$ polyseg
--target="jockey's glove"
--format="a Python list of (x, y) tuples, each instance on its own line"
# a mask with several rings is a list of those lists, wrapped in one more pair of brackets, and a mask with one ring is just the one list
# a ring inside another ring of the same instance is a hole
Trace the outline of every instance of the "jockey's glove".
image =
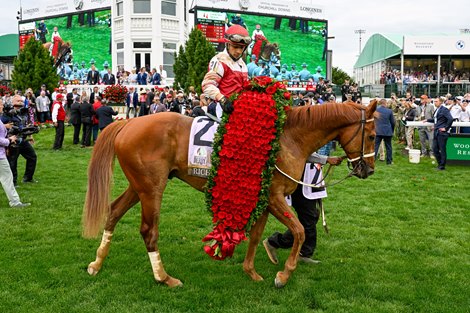
[(234, 107), (232, 102), (228, 99), (226, 97), (222, 97), (219, 102), (220, 102), (221, 105), (224, 112), (228, 114), (230, 114), (234, 111)]

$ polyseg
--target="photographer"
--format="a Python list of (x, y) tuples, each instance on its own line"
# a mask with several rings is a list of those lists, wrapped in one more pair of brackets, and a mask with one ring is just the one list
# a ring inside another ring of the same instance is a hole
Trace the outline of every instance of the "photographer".
[[(22, 203), (16, 190), (13, 182), (13, 178), (11, 170), (8, 162), (6, 156), (6, 149), (10, 144), (11, 142), (15, 142), (17, 138), (15, 135), (7, 137), (7, 129), (0, 119), (0, 182), (9, 201), (10, 207), (15, 208), (20, 208), (25, 207), (30, 205), (30, 203)], [(0, 115), (3, 111), (3, 105), (4, 104), (0, 103)]]
[(29, 141), (33, 141), (32, 136), (29, 140), (26, 135), (21, 131), (27, 127), (28, 115), (28, 111), (24, 107), (24, 103), (21, 96), (18, 95), (13, 97), (12, 104), (13, 104), (13, 108), (5, 106), (3, 115), (2, 115), (1, 119), (4, 124), (10, 124), (14, 130), (18, 130), (18, 134), (15, 145), (10, 145), (8, 159), (13, 176), (13, 180), (15, 187), (17, 184), (17, 161), (20, 154), (26, 159), (25, 173), (23, 177), (23, 183), (31, 183), (36, 182), (33, 178), (35, 172), (37, 157), (34, 149)]

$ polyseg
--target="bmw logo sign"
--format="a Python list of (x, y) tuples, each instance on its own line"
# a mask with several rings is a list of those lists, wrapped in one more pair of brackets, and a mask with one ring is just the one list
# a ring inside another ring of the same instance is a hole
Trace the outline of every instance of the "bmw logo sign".
[(465, 47), (465, 42), (462, 40), (458, 40), (455, 45), (458, 50), (463, 50)]

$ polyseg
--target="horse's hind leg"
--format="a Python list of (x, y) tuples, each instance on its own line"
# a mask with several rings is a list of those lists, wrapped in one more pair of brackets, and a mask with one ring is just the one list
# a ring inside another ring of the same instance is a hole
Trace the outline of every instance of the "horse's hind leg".
[(114, 229), (118, 222), (127, 211), (139, 201), (137, 193), (129, 187), (124, 193), (123, 193), (115, 200), (111, 203), (111, 207), (110, 212), (105, 225), (101, 242), (96, 254), (96, 259), (88, 265), (88, 269), (87, 270), (90, 275), (96, 275), (101, 268), (105, 258), (108, 254)]
[(259, 243), (265, 227), (269, 213), (270, 212), (266, 210), (258, 219), (251, 229), (250, 234), (249, 244), (247, 252), (243, 265), (244, 270), (253, 280), (258, 281), (263, 280), (263, 277), (258, 274), (255, 269), (254, 265), (254, 261), (257, 247)]
[(141, 234), (147, 249), (155, 280), (160, 283), (164, 283), (170, 287), (182, 286), (182, 282), (179, 280), (170, 276), (165, 272), (158, 247), (157, 243), (159, 234), (158, 227), (160, 215), (161, 200), (163, 195), (163, 192), (166, 181), (151, 191), (139, 194), (141, 201), (142, 209)]

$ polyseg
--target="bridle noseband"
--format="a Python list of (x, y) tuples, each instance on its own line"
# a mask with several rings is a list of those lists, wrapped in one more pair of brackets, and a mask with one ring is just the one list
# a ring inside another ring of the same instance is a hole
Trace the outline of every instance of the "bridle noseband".
[(366, 154), (364, 153), (365, 131), (365, 124), (369, 122), (373, 122), (374, 118), (370, 119), (366, 119), (365, 114), (365, 109), (361, 109), (361, 118), (360, 125), (357, 129), (355, 133), (347, 143), (343, 145), (342, 146), (343, 149), (352, 142), (359, 132), (360, 130), (362, 131), (361, 140), (361, 150), (359, 151), (360, 155), (361, 156), (352, 159), (348, 158), (348, 163), (351, 163), (359, 160), (361, 162), (359, 163), (364, 163), (364, 159), (366, 158), (375, 157), (375, 151)]

